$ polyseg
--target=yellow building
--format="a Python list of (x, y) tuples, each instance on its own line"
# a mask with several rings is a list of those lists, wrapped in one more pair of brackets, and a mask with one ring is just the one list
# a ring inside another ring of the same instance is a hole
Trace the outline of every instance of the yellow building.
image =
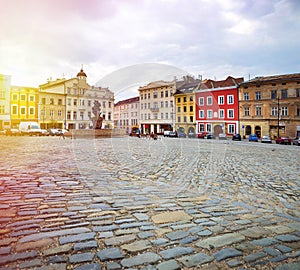
[(19, 123), (23, 121), (33, 121), (38, 122), (38, 103), (39, 101), (38, 88), (21, 86), (11, 86), (10, 97), (10, 101), (11, 111), (10, 109), (11, 127), (14, 128), (18, 128)]
[(10, 118), (10, 89), (11, 85), (10, 84), (11, 80), (11, 76), (7, 75), (0, 74), (0, 130), (4, 129), (8, 129), (11, 127)]
[(300, 73), (296, 74), (279, 75), (275, 76), (258, 77), (240, 84), (239, 89), (240, 134), (246, 136), (254, 133), (260, 136), (269, 134), (273, 139), (279, 136), (287, 136), (294, 137), (300, 134)]
[(190, 79), (188, 83), (187, 80), (183, 85), (181, 80), (176, 88), (176, 91), (174, 95), (175, 101), (175, 116), (176, 114), (175, 121), (175, 130), (178, 131), (183, 132), (187, 134), (191, 132), (195, 133), (196, 126), (195, 117), (195, 90), (198, 86), (201, 80)]

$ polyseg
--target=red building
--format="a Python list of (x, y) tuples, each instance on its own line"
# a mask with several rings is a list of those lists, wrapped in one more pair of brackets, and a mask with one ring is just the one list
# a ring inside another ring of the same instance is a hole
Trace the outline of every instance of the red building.
[(216, 137), (221, 133), (225, 133), (230, 136), (239, 131), (239, 115), (238, 92), (238, 85), (245, 80), (242, 78), (234, 78), (230, 76), (225, 80), (220, 81), (208, 80), (203, 80), (196, 91), (196, 128), (198, 134), (204, 132), (213, 133)]

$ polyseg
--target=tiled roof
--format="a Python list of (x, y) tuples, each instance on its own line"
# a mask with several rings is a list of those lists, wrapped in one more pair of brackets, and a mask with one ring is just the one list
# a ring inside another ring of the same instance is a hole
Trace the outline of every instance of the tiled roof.
[(175, 94), (191, 93), (197, 88), (200, 83), (200, 81), (197, 81), (193, 82), (184, 84), (176, 89), (176, 93)]
[(300, 83), (300, 73), (296, 73), (294, 74), (290, 74), (276, 75), (268, 76), (262, 77), (264, 76), (254, 78), (248, 81), (242, 83), (243, 86), (253, 84), (263, 84), (275, 82), (280, 82), (295, 81), (299, 81)]
[(124, 100), (122, 100), (116, 103), (115, 106), (119, 106), (125, 104), (129, 104), (134, 102), (138, 102), (139, 100), (139, 96), (131, 98)]
[(205, 89), (220, 88), (225, 87), (236, 86), (243, 82), (244, 80), (242, 77), (238, 78), (234, 78), (230, 76), (229, 76), (224, 80), (217, 81), (209, 79), (202, 81), (201, 86), (200, 84), (200, 89)]

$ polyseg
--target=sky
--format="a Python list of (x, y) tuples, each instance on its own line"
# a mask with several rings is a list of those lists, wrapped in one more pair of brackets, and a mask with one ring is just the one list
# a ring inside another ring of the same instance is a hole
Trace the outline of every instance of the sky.
[[(50, 79), (75, 77), (82, 66), (87, 76), (87, 82), (91, 85), (107, 84), (102, 86), (118, 92), (139, 84), (146, 84), (148, 80), (166, 79), (166, 74), (179, 77), (185, 73), (197, 77), (219, 80), (224, 79), (228, 76), (250, 78), (277, 74), (300, 73), (300, 0), (294, 0), (41, 0), (0, 0), (1, 9), (0, 24), (0, 74), (11, 75), (11, 84), (16, 85), (37, 87)], [(128, 79), (122, 83), (122, 87), (114, 85), (113, 81), (118, 80), (118, 74), (127, 74)], [(151, 75), (134, 79), (138, 69), (142, 73)], [(153, 74), (154, 66), (163, 67), (165, 73), (158, 68)], [(128, 97), (132, 97), (132, 91), (127, 92)], [(129, 68), (132, 73), (123, 72)], [(112, 81), (106, 80), (111, 77)]]

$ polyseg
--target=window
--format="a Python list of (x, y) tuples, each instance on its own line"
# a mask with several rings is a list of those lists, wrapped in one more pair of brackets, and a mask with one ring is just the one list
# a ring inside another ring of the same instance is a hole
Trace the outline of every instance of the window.
[(29, 97), (29, 101), (34, 102), (35, 100), (35, 96), (34, 95), (30, 95)]
[(163, 113), (161, 113), (161, 119), (163, 119)]
[(193, 100), (193, 96), (189, 96), (189, 100), (192, 102)]
[(91, 112), (89, 110), (88, 115), (88, 119), (91, 119)]
[(183, 102), (186, 102), (186, 97), (184, 97), (183, 100)]
[(153, 103), (154, 109), (158, 109), (158, 102), (155, 102)]
[(77, 118), (77, 112), (75, 110), (73, 113), (73, 120), (76, 120)]
[(288, 97), (287, 93), (287, 89), (282, 89), (281, 92), (281, 99), (284, 99)]
[(282, 106), (281, 111), (282, 116), (288, 116), (288, 107), (283, 107)]
[(17, 105), (13, 105), (12, 108), (12, 114), (17, 115), (18, 113), (18, 106)]
[(224, 96), (218, 96), (218, 104), (220, 105), (224, 104)]
[(230, 104), (234, 104), (234, 96), (232, 95), (228, 95), (227, 98), (227, 103)]
[(161, 98), (165, 97), (164, 96), (164, 92), (162, 90), (161, 92)]
[(300, 88), (297, 88), (296, 91), (296, 97), (300, 97)]
[(71, 111), (68, 111), (67, 114), (67, 120), (71, 120)]
[(261, 92), (260, 91), (256, 91), (255, 94), (255, 99), (257, 100), (261, 100)]
[(244, 100), (249, 100), (249, 94), (250, 93), (246, 92), (244, 94)]
[(54, 99), (52, 98), (50, 98), (50, 105), (54, 105)]
[(199, 132), (204, 132), (204, 124), (199, 124)]
[(34, 115), (35, 113), (35, 108), (34, 107), (30, 107), (29, 109), (29, 113), (30, 115)]
[(151, 119), (151, 114), (149, 112), (148, 117), (148, 119)]
[(207, 118), (212, 118), (212, 112), (213, 114), (212, 110), (207, 110)]
[(84, 112), (80, 112), (80, 120), (84, 120)]
[[(168, 113), (166, 113), (165, 116), (166, 119), (170, 118), (168, 117)], [(173, 119), (173, 118), (172, 117), (172, 119)]]
[(143, 103), (141, 103), (141, 110), (143, 110)]
[(54, 114), (54, 110), (50, 110), (50, 115), (53, 119)]
[(148, 109), (150, 109), (150, 103), (148, 103)]
[(271, 99), (276, 99), (277, 97), (277, 90), (271, 90)]
[(207, 132), (211, 132), (211, 124), (207, 124), (206, 126), (206, 130)]
[(145, 92), (144, 97), (144, 99), (147, 99), (147, 94)]
[(207, 98), (207, 105), (212, 105), (212, 97), (210, 96), (208, 97)]
[(0, 105), (0, 114), (4, 114), (5, 110), (5, 109), (4, 105)]
[(74, 99), (74, 104), (73, 102), (74, 106), (77, 106), (77, 99)]
[(20, 107), (20, 113), (21, 115), (25, 115), (26, 113), (26, 107)]
[(297, 106), (296, 111), (296, 116), (300, 116), (300, 106)]
[(193, 112), (193, 106), (190, 106), (190, 112)]
[(77, 95), (77, 89), (74, 89), (73, 91), (74, 95)]
[(176, 122), (180, 123), (181, 122), (181, 118), (182, 117), (178, 116), (178, 121)]
[(68, 98), (67, 103), (67, 105), (71, 105), (71, 100), (72, 99)]
[(180, 97), (178, 97), (177, 100), (178, 103), (182, 102), (181, 101)]
[(158, 93), (156, 92), (153, 93), (153, 98), (158, 98)]
[(88, 100), (88, 106), (91, 107), (91, 100)]
[(184, 112), (187, 112), (187, 107), (185, 105), (183, 108)]
[(262, 108), (260, 107), (256, 107), (256, 116), (261, 116), (262, 114)]
[(25, 101), (26, 99), (26, 95), (22, 94), (21, 93), (20, 100)]
[(187, 119), (185, 115), (184, 117), (184, 121), (182, 122), (186, 123), (187, 121)]
[(194, 121), (193, 120), (193, 116), (190, 116), (190, 122), (193, 123)]
[(165, 101), (165, 107), (168, 108), (168, 101)]
[(249, 107), (245, 107), (244, 110), (244, 116), (250, 116), (250, 108)]
[(181, 112), (181, 107), (177, 107), (177, 112)]
[(168, 97), (168, 90), (166, 90), (165, 93), (165, 97)]
[(199, 99), (199, 105), (201, 106), (202, 105), (203, 107), (204, 103), (204, 99), (205, 98), (201, 97)]
[(173, 108), (173, 101), (170, 101), (170, 107)]
[(199, 110), (199, 118), (204, 118), (204, 110)]
[(233, 134), (235, 133), (235, 125), (233, 124), (228, 124), (228, 133)]
[(148, 93), (148, 99), (152, 98), (151, 97), (150, 93)]
[(277, 116), (278, 114), (278, 108), (276, 107), (272, 107), (271, 110), (271, 116)]
[(164, 107), (164, 103), (165, 102), (161, 101), (161, 105), (160, 105), (162, 109)]
[(18, 95), (17, 94), (13, 94), (12, 96), (12, 100), (17, 101), (18, 97)]
[(61, 117), (62, 115), (62, 111), (60, 110), (58, 110), (58, 116)]
[(228, 118), (234, 118), (234, 110), (232, 109), (228, 109)]
[(58, 105), (62, 105), (62, 99), (58, 99)]
[(224, 118), (224, 109), (219, 109), (219, 118)]

